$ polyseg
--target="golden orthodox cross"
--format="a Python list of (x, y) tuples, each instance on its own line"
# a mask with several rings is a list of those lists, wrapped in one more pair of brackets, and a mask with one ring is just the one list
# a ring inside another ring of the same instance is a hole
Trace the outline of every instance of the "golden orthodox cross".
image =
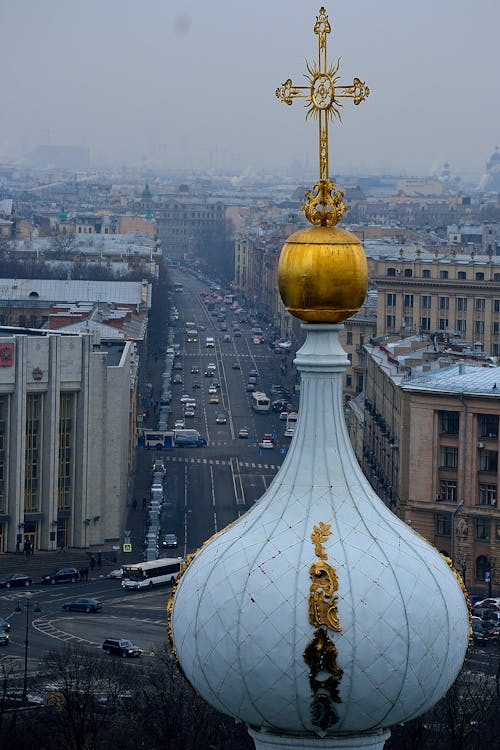
[(332, 226), (338, 223), (345, 210), (345, 206), (342, 201), (343, 193), (335, 192), (335, 185), (329, 178), (328, 155), (328, 122), (335, 117), (341, 120), (340, 109), (343, 105), (339, 100), (345, 98), (352, 98), (356, 106), (368, 97), (370, 90), (359, 78), (355, 77), (352, 84), (348, 86), (338, 84), (339, 59), (335, 65), (327, 65), (327, 42), (326, 35), (332, 31), (325, 8), (321, 6), (313, 31), (318, 37), (318, 62), (310, 64), (306, 62), (308, 72), (305, 76), (309, 82), (309, 86), (293, 86), (291, 78), (284, 82), (276, 91), (276, 96), (286, 104), (291, 105), (294, 98), (305, 98), (307, 107), (306, 120), (312, 115), (319, 120), (319, 181), (314, 185), (315, 195), (312, 190), (306, 193), (307, 202), (302, 208), (310, 222), (315, 225)]

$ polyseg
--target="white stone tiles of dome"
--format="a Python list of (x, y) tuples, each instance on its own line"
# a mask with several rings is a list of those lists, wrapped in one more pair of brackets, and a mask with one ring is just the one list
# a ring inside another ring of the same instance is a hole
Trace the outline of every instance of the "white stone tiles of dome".
[(332, 705), (338, 721), (329, 728), (330, 734), (373, 732), (424, 712), (446, 692), (462, 665), (468, 641), (468, 613), (463, 594), (452, 572), (440, 554), (398, 519), (378, 499), (363, 476), (350, 447), (342, 412), (340, 379), (347, 360), (337, 341), (339, 326), (305, 326), (309, 337), (296, 358), (302, 374), (302, 398), (297, 430), (285, 462), (264, 496), (245, 516), (205, 545), (184, 572), (175, 594), (171, 623), (178, 658), (189, 681), (211, 705), (254, 726), (278, 733), (319, 733), (312, 716), (313, 695), (304, 653), (316, 633), (308, 614), (311, 586), (310, 567), (318, 558), (310, 536), (319, 523), (331, 525), (323, 550), (338, 579), (337, 610), (341, 631), (326, 630), (337, 651), (336, 665), (343, 671), (337, 687), (341, 702)]

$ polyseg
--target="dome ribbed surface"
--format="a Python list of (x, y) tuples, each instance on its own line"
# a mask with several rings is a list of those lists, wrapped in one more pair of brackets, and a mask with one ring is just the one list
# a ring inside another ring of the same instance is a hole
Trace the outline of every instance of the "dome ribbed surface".
[(337, 663), (343, 672), (338, 687), (340, 702), (334, 704), (338, 722), (327, 730), (327, 736), (375, 732), (425, 712), (445, 694), (461, 668), (468, 642), (468, 611), (461, 588), (443, 557), (384, 506), (364, 477), (350, 446), (342, 410), (342, 374), (348, 362), (338, 342), (338, 325), (305, 325), (307, 340), (295, 359), (301, 374), (301, 404), (296, 433), (284, 463), (264, 496), (239, 520), (204, 546), (186, 569), (176, 589), (171, 616), (173, 639), (182, 669), (193, 686), (210, 705), (257, 728), (261, 727), (280, 735), (318, 736), (311, 710), (313, 696), (304, 652), (315, 631), (307, 616), (311, 588), (310, 567), (318, 559), (310, 535), (320, 522), (331, 526), (324, 548), (338, 578), (337, 609), (341, 632), (327, 631), (338, 653)]

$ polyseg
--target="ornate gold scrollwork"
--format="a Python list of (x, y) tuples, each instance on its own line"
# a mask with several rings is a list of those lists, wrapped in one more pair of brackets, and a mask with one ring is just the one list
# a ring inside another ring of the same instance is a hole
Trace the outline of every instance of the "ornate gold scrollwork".
[(305, 194), (306, 201), (301, 207), (310, 223), (316, 226), (334, 226), (340, 221), (346, 210), (346, 206), (342, 199), (345, 194), (341, 191), (336, 191), (336, 186), (334, 182), (330, 180), (320, 180), (314, 185), (312, 190), (308, 190)]
[(310, 623), (317, 626), (324, 625), (337, 632), (341, 632), (341, 627), (338, 619), (337, 608), (337, 602), (338, 598), (334, 593), (338, 588), (338, 580), (335, 571), (333, 567), (324, 562), (314, 562), (310, 568), (310, 575), (312, 582), (309, 599), (309, 619)]
[(337, 597), (335, 593), (338, 589), (338, 580), (335, 568), (327, 563), (328, 556), (324, 545), (331, 533), (330, 524), (320, 523), (313, 527), (311, 538), (316, 554), (321, 560), (312, 563), (309, 570), (311, 581), (309, 600), (309, 622), (317, 627), (312, 638), (305, 648), (304, 659), (309, 668), (309, 681), (313, 696), (311, 707), (311, 723), (318, 728), (320, 734), (324, 734), (328, 729), (339, 721), (338, 716), (333, 704), (340, 703), (339, 686), (344, 671), (337, 665), (338, 650), (328, 634), (326, 628), (337, 632), (341, 631), (337, 610)]

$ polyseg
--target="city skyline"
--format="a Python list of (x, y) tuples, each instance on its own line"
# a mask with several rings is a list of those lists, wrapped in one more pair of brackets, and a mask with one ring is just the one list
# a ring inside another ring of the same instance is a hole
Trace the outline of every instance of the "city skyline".
[[(142, 6), (127, 0), (70, 4), (62, 0), (22, 1), (0, 7), (1, 27), (20, 32), (5, 34), (0, 54), (0, 67), (9, 73), (9, 86), (4, 88), (3, 118), (0, 124), (0, 160), (22, 159), (39, 144), (88, 146), (93, 166), (120, 164), (174, 169), (227, 170), (244, 173), (286, 170), (295, 162), (303, 170), (314, 171), (317, 160), (317, 132), (314, 123), (306, 122), (301, 102), (288, 109), (277, 100), (273, 91), (289, 77), (296, 85), (305, 85), (306, 63), (318, 57), (313, 27), (321, 2), (276, 0), (271, 4), (240, 4), (219, 0), (216, 4), (150, 1)], [(340, 57), (340, 83), (349, 84), (355, 75), (367, 83), (373, 94), (358, 108), (349, 103), (342, 111), (343, 122), (330, 128), (331, 172), (398, 172), (430, 176), (448, 160), (453, 172), (462, 176), (482, 175), (487, 159), (500, 141), (498, 85), (491, 75), (499, 68), (500, 56), (496, 39), (500, 10), (495, 0), (484, 0), (472, 10), (465, 0), (443, 0), (439, 5), (425, 0), (415, 7), (390, 0), (377, 4), (363, 0), (352, 4), (338, 1), (325, 5), (333, 31), (328, 38), (328, 59), (332, 64)]]

